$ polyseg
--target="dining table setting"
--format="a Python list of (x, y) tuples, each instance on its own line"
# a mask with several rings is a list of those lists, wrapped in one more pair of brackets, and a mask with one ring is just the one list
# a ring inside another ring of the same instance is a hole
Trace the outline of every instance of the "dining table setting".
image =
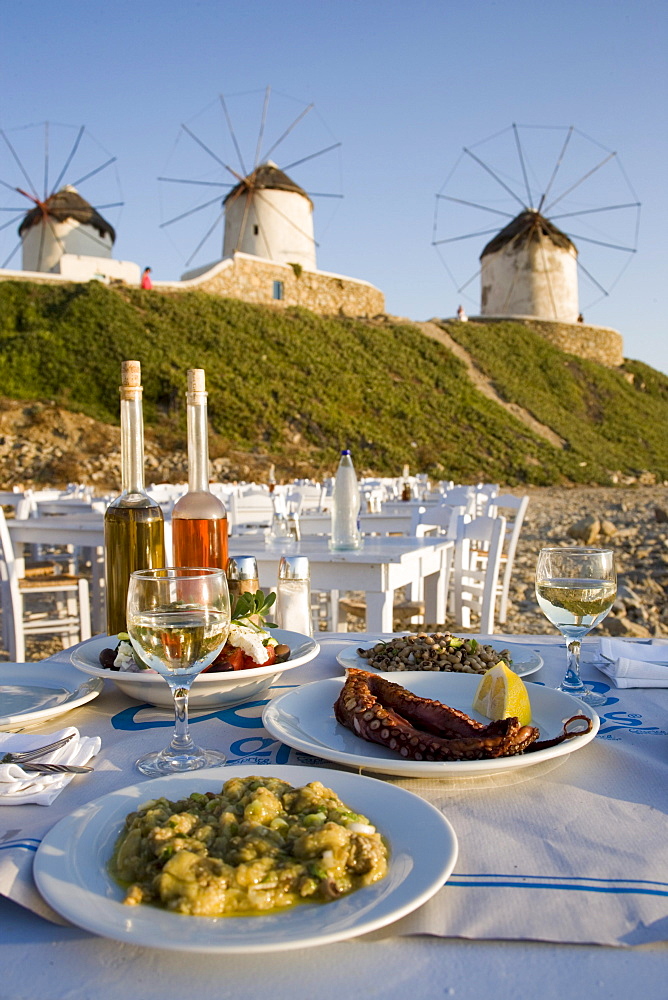
[[(362, 738), (359, 727), (342, 725), (334, 703), (347, 698), (343, 687), (358, 671), (410, 691), (426, 706), (437, 701), (469, 716), (480, 675), (444, 670), (379, 671), (367, 655), (392, 640), (388, 632), (287, 634), (290, 659), (255, 671), (197, 675), (191, 686), (188, 722), (194, 738), (224, 762), (158, 778), (141, 772), (135, 764), (164, 745), (175, 727), (172, 700), (154, 696), (163, 679), (104, 670), (99, 652), (114, 639), (102, 634), (35, 664), (0, 664), (0, 817), (0, 910), (3, 920), (3, 997), (112, 997), (125, 990), (132, 996), (177, 998), (196, 991), (198, 996), (340, 997), (343, 992), (383, 997), (508, 996), (531, 987), (543, 997), (626, 997), (632, 989), (659, 997), (668, 965), (667, 708), (668, 647), (656, 640), (582, 638), (581, 677), (602, 703), (594, 707), (558, 689), (564, 673), (564, 642), (556, 635), (466, 635), (507, 658), (529, 693), (538, 749), (485, 759), (436, 760)], [(273, 778), (298, 788), (319, 781), (380, 834), (388, 850), (386, 876), (339, 898), (248, 916), (189, 916), (146, 905), (123, 905), (124, 888), (112, 874), (114, 847), (126, 817), (153, 800), (218, 795), (226, 781)], [(564, 721), (577, 715), (586, 724), (569, 739), (562, 737)], [(12, 761), (11, 754), (23, 754), (28, 772)]]

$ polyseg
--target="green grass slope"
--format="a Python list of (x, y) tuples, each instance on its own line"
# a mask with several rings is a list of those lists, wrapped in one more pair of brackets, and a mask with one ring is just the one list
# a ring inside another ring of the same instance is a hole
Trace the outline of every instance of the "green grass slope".
[(269, 456), (280, 468), (283, 460), (306, 462), (314, 474), (330, 474), (341, 447), (351, 447), (358, 470), (396, 476), (405, 463), (441, 479), (498, 481), (505, 483), (609, 482), (611, 473), (635, 475), (647, 469), (661, 480), (668, 478), (668, 378), (637, 362), (627, 364), (633, 384), (621, 373), (562, 353), (520, 325), (452, 324), (447, 328), (491, 380), (501, 397), (524, 407), (568, 442), (565, 449), (555, 448), (473, 387), (462, 364), (449, 350), (411, 326), (318, 316), (302, 309), (279, 311), (196, 292), (169, 295), (95, 283), (55, 286), (0, 282), (0, 359), (5, 397), (49, 400), (107, 423), (117, 423), (120, 362), (131, 357), (141, 360), (145, 419), (168, 447), (184, 442), (186, 369), (192, 367), (206, 368), (213, 457), (231, 447)]

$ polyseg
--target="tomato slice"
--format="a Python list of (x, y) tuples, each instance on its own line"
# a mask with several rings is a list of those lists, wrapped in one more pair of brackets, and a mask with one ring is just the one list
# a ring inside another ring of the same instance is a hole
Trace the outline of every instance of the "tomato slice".
[(202, 672), (212, 672), (235, 671), (251, 669), (261, 666), (267, 666), (274, 663), (276, 659), (275, 649), (273, 645), (265, 647), (268, 655), (267, 659), (264, 664), (259, 664), (248, 654), (238, 647), (226, 644), (214, 662)]

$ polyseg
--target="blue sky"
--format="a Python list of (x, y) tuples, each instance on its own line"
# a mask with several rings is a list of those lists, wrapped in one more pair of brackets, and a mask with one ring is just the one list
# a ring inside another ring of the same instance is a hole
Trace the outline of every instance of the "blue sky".
[[(553, 189), (557, 195), (615, 151), (617, 155), (597, 170), (558, 206), (560, 210), (582, 212), (606, 205), (642, 202), (635, 255), (575, 239), (583, 264), (602, 288), (582, 277), (580, 299), (586, 321), (620, 330), (626, 353), (668, 373), (667, 130), (668, 8), (658, 0), (563, 0), (559, 5), (541, 0), (437, 0), (340, 2), (189, 0), (85, 0), (0, 0), (0, 123), (39, 191), (44, 183), (45, 122), (49, 121), (47, 183), (54, 182), (82, 124), (86, 129), (64, 181), (72, 181), (114, 156), (117, 161), (79, 188), (95, 204), (123, 201), (125, 205), (102, 212), (119, 231), (113, 256), (151, 266), (156, 280), (176, 279), (221, 210), (217, 205), (161, 229), (168, 219), (216, 196), (218, 188), (158, 182), (160, 175), (223, 182), (225, 171), (185, 133), (183, 123), (236, 170), (240, 168), (218, 96), (223, 93), (245, 165), (254, 161), (265, 91), (271, 88), (264, 143), (265, 150), (310, 103), (314, 105), (272, 156), (281, 167), (339, 142), (341, 146), (289, 172), (306, 190), (344, 196), (314, 199), (319, 268), (369, 280), (384, 292), (388, 312), (418, 320), (453, 315), (460, 301), (471, 315), (478, 311), (477, 257), (490, 235), (434, 247), (432, 241), (488, 228), (496, 217), (436, 197), (438, 193), (508, 210), (507, 192), (462, 148), (470, 149), (527, 202), (513, 124), (519, 138), (533, 200), (544, 190), (570, 125), (576, 127)], [(567, 231), (620, 246), (636, 246), (634, 210), (618, 209), (557, 222)], [(0, 142), (0, 182), (24, 185), (7, 145)], [(216, 227), (191, 266), (220, 257), (222, 227)], [(3, 261), (16, 241), (12, 225), (0, 233)], [(0, 206), (16, 205), (13, 193), (2, 187)]]

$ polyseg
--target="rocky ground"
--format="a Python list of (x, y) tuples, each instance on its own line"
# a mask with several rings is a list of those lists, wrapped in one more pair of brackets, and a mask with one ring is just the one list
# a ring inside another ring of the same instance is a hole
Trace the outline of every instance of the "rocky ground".
[[(534, 588), (535, 567), (540, 548), (546, 545), (574, 544), (605, 545), (614, 548), (618, 573), (618, 598), (611, 613), (598, 628), (600, 634), (639, 636), (668, 636), (668, 486), (635, 486), (626, 488), (528, 488), (530, 500), (516, 552), (507, 621), (498, 631), (520, 634), (550, 634), (553, 630), (538, 608)], [(359, 618), (350, 616), (349, 623), (350, 630), (361, 630), (364, 624)], [(444, 623), (428, 623), (427, 629), (442, 627)], [(406, 625), (397, 620), (394, 627), (403, 629)], [(474, 621), (471, 631), (478, 631)], [(512, 490), (520, 496), (522, 491)]]
[(598, 632), (613, 635), (648, 636), (668, 636), (668, 486), (621, 488), (555, 488), (530, 490), (530, 501), (518, 545), (511, 588), (511, 605), (504, 631), (518, 633), (547, 633), (552, 629), (537, 607), (534, 591), (534, 574), (538, 552), (545, 544), (604, 544), (615, 550), (618, 578), (618, 597), (611, 613), (598, 628)]

